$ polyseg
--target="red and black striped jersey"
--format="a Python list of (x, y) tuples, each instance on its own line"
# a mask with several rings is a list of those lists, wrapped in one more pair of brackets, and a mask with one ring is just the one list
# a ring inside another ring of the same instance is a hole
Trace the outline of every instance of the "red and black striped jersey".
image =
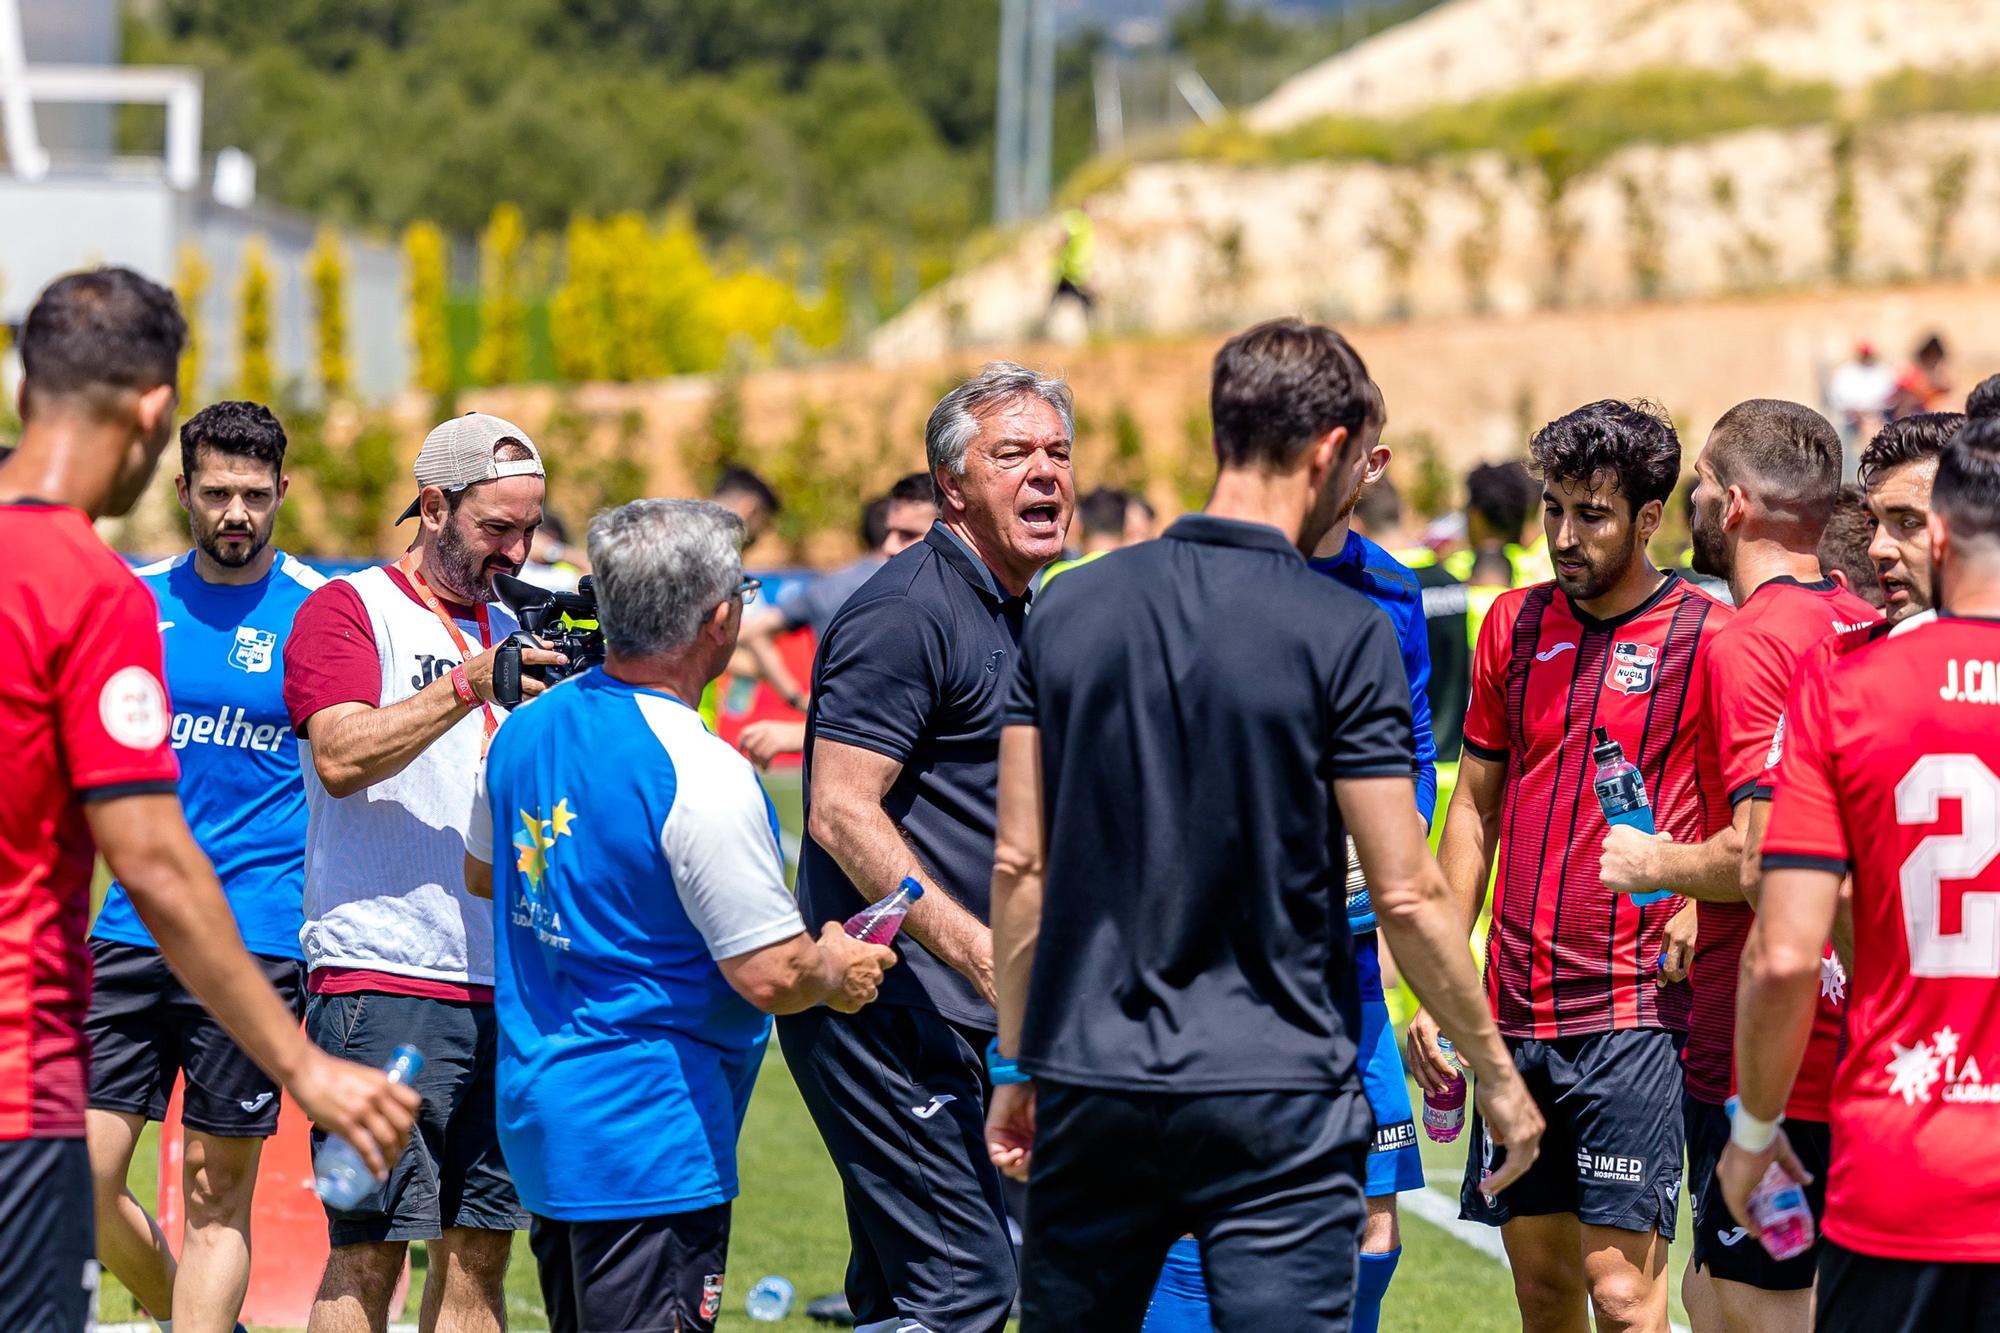
[(1637, 1028), (1684, 1029), (1690, 1000), (1685, 982), (1662, 988), (1653, 980), (1668, 920), (1685, 905), (1677, 896), (1643, 907), (1602, 887), (1598, 867), (1607, 825), (1593, 789), (1592, 729), (1602, 726), (1642, 771), (1658, 830), (1685, 844), (1705, 840), (1728, 823), (1729, 806), (1710, 729), (1706, 652), (1731, 610), (1671, 572), (1641, 606), (1608, 621), (1589, 616), (1551, 582), (1509, 592), (1497, 601), (1480, 629), (1465, 734), (1467, 752), (1506, 763), (1496, 889), (1485, 964), (1488, 1000), (1503, 1035), (1546, 1038)]

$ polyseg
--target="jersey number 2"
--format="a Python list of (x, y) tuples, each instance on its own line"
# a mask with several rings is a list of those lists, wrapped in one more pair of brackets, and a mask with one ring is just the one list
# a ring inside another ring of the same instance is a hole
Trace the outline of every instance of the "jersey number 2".
[(2000, 779), (1977, 755), (1936, 753), (1918, 760), (1895, 788), (1897, 823), (1910, 827), (1937, 822), (1943, 799), (1954, 798), (1961, 802), (1961, 833), (1931, 835), (1920, 840), (1900, 871), (1901, 902), (1912, 976), (2000, 978), (2000, 890), (1963, 892), (1960, 929), (1949, 935), (1942, 930), (1944, 882), (1965, 881), (1981, 875), (2000, 853)]

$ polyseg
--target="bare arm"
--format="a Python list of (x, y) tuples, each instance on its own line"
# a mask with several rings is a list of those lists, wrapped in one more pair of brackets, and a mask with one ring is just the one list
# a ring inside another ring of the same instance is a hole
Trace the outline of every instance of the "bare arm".
[[(1446, 888), (1445, 911), (1469, 957), (1471, 935), (1490, 879), (1492, 859), (1498, 843), (1498, 824), (1504, 791), (1506, 759), (1486, 759), (1468, 750), (1463, 754), (1458, 780), (1449, 805), (1439, 847), (1438, 864)], [(1406, 1033), (1406, 1051), (1411, 1074), (1424, 1091), (1440, 1092), (1458, 1073), (1438, 1047), (1439, 1024), (1420, 1004)]]
[(1411, 784), (1407, 778), (1336, 779), (1335, 794), (1370, 886), (1380, 932), (1393, 950), (1406, 980), (1473, 1071), (1493, 1142), (1510, 1147), (1506, 1161), (1487, 1184), (1495, 1194), (1526, 1170), (1536, 1154), (1542, 1122), (1508, 1052), (1482, 994), (1467, 944), (1468, 930), (1445, 875), (1427, 853), (1423, 823), (1411, 798)]
[(717, 962), (727, 982), (745, 1000), (765, 1013), (781, 1015), (799, 1013), (823, 1002), (841, 1012), (852, 1013), (875, 998), (883, 971), (897, 962), (893, 949), (851, 939), (837, 922), (827, 922), (817, 943), (804, 931), (786, 940)]
[(413, 1091), (391, 1086), (380, 1072), (328, 1057), (306, 1041), (299, 1025), (246, 952), (211, 864), (193, 839), (175, 796), (133, 795), (84, 805), (94, 840), (176, 974), (259, 1066), (286, 1087), (318, 1125), (350, 1141), (379, 1176), (393, 1160), (412, 1124), (417, 1100)]
[[(455, 725), (467, 712), (448, 674), (435, 680), (408, 698), (380, 708), (357, 702), (332, 705), (311, 715), (306, 724), (315, 771), (331, 795), (343, 798), (396, 775)], [(469, 685), (480, 700), (493, 701), (493, 667), (497, 649), (488, 649), (464, 663)], [(560, 653), (528, 647), (521, 652), (524, 666), (559, 665), (565, 660)], [(525, 674), (522, 683), (524, 697), (533, 697), (547, 687)]]
[(490, 865), (468, 851), (464, 858), (464, 874), (466, 890), (470, 896), (491, 901), (493, 897), (492, 870)]
[[(1762, 879), (1761, 850), (1769, 820), (1771, 804), (1768, 799), (1754, 798), (1748, 803), (1751, 810), (1745, 834), (1740, 880), (1744, 899), (1755, 909), (1760, 905)], [(1854, 945), (1851, 892), (1852, 884), (1850, 877), (1842, 882), (1839, 903), (1831, 933), (1831, 944), (1843, 968), (1851, 974), (1853, 970)]]
[(991, 933), (988, 927), (936, 883), (916, 858), (882, 804), (903, 769), (899, 762), (874, 751), (821, 738), (813, 749), (812, 806), (808, 824), (809, 835), (833, 857), (866, 900), (878, 901), (895, 890), (906, 875), (915, 875), (926, 891), (907, 917), (903, 929), (942, 961), (967, 977), (990, 1004), (994, 998)]
[(754, 663), (756, 673), (791, 707), (802, 710), (808, 700), (807, 693), (790, 670), (776, 646), (776, 639), (788, 626), (784, 613), (774, 608), (765, 608), (744, 617), (739, 636), (739, 653), (747, 652)]
[(1700, 901), (1731, 903), (1744, 901), (1741, 878), (1745, 832), (1750, 816), (1750, 800), (1736, 805), (1731, 824), (1703, 842), (1681, 845), (1662, 835), (1649, 836), (1627, 826), (1611, 826), (1604, 841), (1600, 875), (1605, 888), (1616, 893), (1638, 894), (1666, 890)]
[(1039, 728), (1016, 725), (1003, 728), (1000, 753), (995, 860), (992, 884), (992, 921), (999, 1038), (1003, 1053), (1018, 1053), (1040, 923), (1045, 883), (1045, 836)]
[(1738, 983), (1736, 1057), (1738, 1089), (1743, 1107), (1759, 1119), (1776, 1119), (1782, 1111), (1809, 1039), (1819, 991), (1820, 961), (1836, 912), (1843, 877), (1830, 871), (1790, 868), (1766, 872), (1761, 903), (1743, 952)]

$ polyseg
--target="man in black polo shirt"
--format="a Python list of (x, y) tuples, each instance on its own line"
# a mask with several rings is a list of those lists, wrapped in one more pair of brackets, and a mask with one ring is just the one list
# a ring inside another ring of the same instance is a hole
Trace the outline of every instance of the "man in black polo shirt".
[(1451, 1010), (1450, 1029), (1509, 1148), (1496, 1189), (1535, 1156), (1541, 1122), (1488, 1014), (1413, 797), (1410, 694), (1389, 620), (1363, 596), (1312, 571), (1304, 561), (1352, 494), (1385, 417), (1381, 398), (1358, 355), (1330, 328), (1282, 319), (1239, 334), (1217, 354), (1210, 400), (1220, 475), (1205, 514), (1180, 519), (1159, 541), (1111, 554), (1052, 586), (1023, 643), (1007, 707), (992, 891), (1001, 1022), (988, 1141), (995, 1162), (1014, 1175), (1031, 1165), (1022, 1330), (1136, 1330), (1169, 1244), (1189, 1231), (1199, 1238), (1216, 1330), (1340, 1331), (1349, 1326), (1371, 1116), (1355, 1062), (1359, 1004), (1345, 905), (1345, 832), (1351, 830), (1381, 927), (1412, 986)]
[(892, 558), (848, 600), (826, 631), (815, 662), (805, 763), (807, 835), (799, 872), (800, 905), (813, 920), (844, 919), (914, 875), (926, 889), (895, 944), (901, 963), (869, 1012), (846, 1016), (819, 1008), (779, 1021), (786, 1059), (843, 1179), (852, 1251), (845, 1289), (858, 1328), (986, 1333), (1005, 1324), (1018, 1283), (999, 1177), (983, 1149), (984, 1049), (994, 1030), (991, 936), (987, 926), (1001, 712), (1036, 571), (1059, 556), (1073, 503), (1071, 397), (1066, 385), (1010, 363), (995, 363), (942, 399), (929, 418), (925, 442), (941, 515), (924, 540)]

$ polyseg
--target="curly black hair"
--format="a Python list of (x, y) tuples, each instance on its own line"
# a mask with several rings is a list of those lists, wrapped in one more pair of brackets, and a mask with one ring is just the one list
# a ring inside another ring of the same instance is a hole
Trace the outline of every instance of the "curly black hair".
[(200, 449), (206, 449), (229, 456), (248, 458), (268, 465), (275, 474), (281, 472), (288, 439), (276, 416), (262, 404), (244, 401), (222, 401), (207, 406), (190, 418), (179, 431), (182, 474), (193, 477)]
[(1543, 426), (1529, 442), (1534, 471), (1546, 482), (1568, 482), (1589, 486), (1607, 473), (1615, 478), (1617, 491), (1627, 499), (1633, 513), (1652, 501), (1666, 502), (1671, 496), (1680, 476), (1681, 446), (1671, 421), (1658, 405), (1645, 401), (1602, 400), (1577, 409)]
[(1981, 380), (1970, 392), (1966, 402), (1965, 415), (1972, 419), (2000, 417), (2000, 373)]
[(1859, 477), (1864, 485), (1872, 487), (1883, 474), (1901, 466), (1937, 457), (1943, 448), (1967, 423), (1966, 415), (1952, 412), (1914, 414), (1889, 423), (1882, 427), (1862, 452), (1859, 461)]
[(1468, 509), (1478, 514), (1499, 537), (1512, 542), (1522, 531), (1539, 504), (1540, 488), (1523, 464), (1516, 461), (1478, 465), (1469, 472), (1466, 479)]
[(1968, 537), (2000, 538), (2000, 419), (1982, 417), (1955, 434), (1939, 452), (1939, 467), (1931, 498), (1932, 509), (1945, 517), (1961, 540)]

